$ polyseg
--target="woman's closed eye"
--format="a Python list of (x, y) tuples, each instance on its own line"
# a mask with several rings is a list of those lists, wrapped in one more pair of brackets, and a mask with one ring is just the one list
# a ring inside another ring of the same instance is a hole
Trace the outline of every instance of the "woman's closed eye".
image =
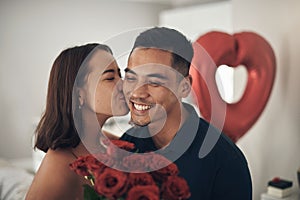
[(105, 80), (112, 81), (116, 79), (116, 77), (121, 78), (121, 76), (120, 69), (117, 70), (113, 69), (107, 69), (109, 70), (105, 70), (102, 75), (103, 76), (103, 80)]
[(109, 80), (110, 81), (115, 80), (115, 77), (114, 76), (112, 77), (105, 78), (105, 80)]

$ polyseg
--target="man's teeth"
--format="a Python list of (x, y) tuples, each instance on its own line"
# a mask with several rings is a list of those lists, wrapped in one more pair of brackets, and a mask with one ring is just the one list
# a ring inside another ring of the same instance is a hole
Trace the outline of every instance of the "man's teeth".
[(147, 110), (151, 108), (151, 106), (147, 105), (145, 105), (133, 104), (135, 109), (142, 111)]

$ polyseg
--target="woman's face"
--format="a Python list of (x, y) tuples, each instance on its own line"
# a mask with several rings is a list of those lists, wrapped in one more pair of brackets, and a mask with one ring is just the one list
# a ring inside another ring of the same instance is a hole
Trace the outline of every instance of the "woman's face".
[(102, 114), (108, 116), (117, 116), (124, 115), (128, 113), (128, 108), (123, 94), (122, 87), (122, 80), (120, 76), (120, 70), (115, 60), (111, 54), (103, 50), (96, 50), (90, 60), (88, 64), (89, 68), (89, 72), (86, 78), (86, 83), (83, 90), (85, 94), (84, 102), (84, 106), (91, 110), (97, 114)]

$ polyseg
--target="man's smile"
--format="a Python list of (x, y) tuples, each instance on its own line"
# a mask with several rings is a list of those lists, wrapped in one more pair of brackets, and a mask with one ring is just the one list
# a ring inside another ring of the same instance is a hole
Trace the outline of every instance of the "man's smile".
[(142, 111), (148, 110), (152, 107), (148, 105), (144, 105), (133, 103), (134, 108), (137, 110)]
[(143, 114), (147, 112), (152, 108), (153, 108), (155, 104), (145, 103), (134, 101), (132, 100), (130, 101), (132, 106), (131, 107), (133, 111), (134, 112), (138, 112), (135, 114)]

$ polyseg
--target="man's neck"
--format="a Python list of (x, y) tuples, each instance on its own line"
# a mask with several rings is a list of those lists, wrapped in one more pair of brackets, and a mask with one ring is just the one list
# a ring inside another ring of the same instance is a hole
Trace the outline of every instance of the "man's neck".
[(182, 104), (181, 112), (176, 116), (181, 116), (181, 118), (179, 117), (168, 118), (165, 122), (163, 127), (162, 129), (158, 131), (153, 131), (155, 130), (154, 126), (156, 125), (149, 124), (148, 127), (150, 134), (153, 135), (152, 138), (155, 145), (158, 149), (164, 148), (164, 147), (168, 146), (177, 133), (180, 129), (186, 120), (188, 116), (189, 115), (187, 111)]

